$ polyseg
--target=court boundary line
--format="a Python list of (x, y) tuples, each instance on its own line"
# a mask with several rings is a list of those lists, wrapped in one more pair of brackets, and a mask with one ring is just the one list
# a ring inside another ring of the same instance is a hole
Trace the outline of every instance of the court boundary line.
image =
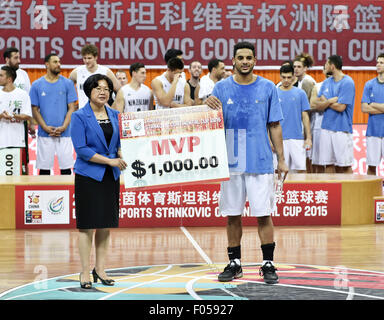
[[(304, 289), (308, 288), (309, 289), (323, 291), (334, 291), (339, 293), (348, 294), (350, 299), (353, 295), (359, 296), (363, 296), (370, 297), (382, 300), (384, 299), (383, 297), (371, 296), (353, 292), (344, 291), (340, 291), (331, 289), (317, 288), (297, 285), (285, 284), (274, 284), (278, 286), (295, 287)], [(76, 275), (79, 273), (74, 273), (72, 274), (63, 275), (41, 280), (32, 282), (15, 287), (0, 293), (0, 298), (6, 295), (22, 288), (51, 280), (59, 279)], [(107, 272), (111, 272), (116, 271), (127, 268), (130, 269), (148, 267), (161, 267), (165, 266), (169, 268), (170, 266), (189, 265), (197, 265), (202, 264), (199, 262), (197, 263), (189, 263), (173, 264), (143, 265), (139, 266), (123, 267), (107, 269)], [(317, 265), (303, 264), (281, 263), (276, 264), (309, 267), (320, 267), (324, 268), (335, 269), (341, 266), (329, 266)], [(384, 275), (384, 272), (380, 271), (372, 270), (360, 269), (344, 267), (348, 270), (353, 271), (367, 272), (371, 274), (369, 275), (375, 274), (380, 275)], [(261, 281), (255, 281), (247, 280), (237, 279), (234, 281), (244, 282), (248, 282), (260, 284), (266, 284)], [(47, 291), (59, 290), (67, 288), (78, 287), (76, 286), (66, 287), (44, 290)], [(152, 275), (161, 271), (160, 269), (159, 271), (139, 276), (148, 276)], [(242, 266), (246, 267), (252, 265), (259, 265), (256, 263), (249, 263)], [(209, 270), (213, 270), (212, 269), (204, 269), (198, 271)], [(201, 278), (205, 278), (203, 277), (193, 278), (192, 280)], [(6, 300), (14, 299), (16, 297), (13, 297)], [(323, 272), (332, 272), (330, 270)], [(171, 276), (162, 276), (166, 278)], [(38, 294), (36, 292), (29, 294)], [(184, 276), (184, 274), (180, 274), (182, 275), (177, 276)], [(132, 278), (130, 277), (122, 277), (125, 278)], [(224, 265), (226, 263), (219, 263)], [(38, 291), (43, 293), (44, 291)], [(284, 272), (289, 272), (287, 271), (281, 271)], [(209, 279), (209, 277), (205, 277)]]

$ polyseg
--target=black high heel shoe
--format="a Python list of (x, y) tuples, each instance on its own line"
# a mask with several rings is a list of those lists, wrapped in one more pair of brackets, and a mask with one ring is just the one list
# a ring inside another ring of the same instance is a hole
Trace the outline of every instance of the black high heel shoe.
[(112, 279), (102, 279), (97, 273), (95, 269), (95, 267), (92, 272), (94, 283), (98, 283), (97, 282), (99, 278), (100, 280), (101, 281), (103, 285), (109, 286), (113, 286), (115, 281)]
[(83, 282), (81, 281), (81, 277), (82, 273), (80, 273), (79, 276), (80, 285), (82, 289), (90, 289), (92, 288), (92, 284), (89, 280), (89, 282)]

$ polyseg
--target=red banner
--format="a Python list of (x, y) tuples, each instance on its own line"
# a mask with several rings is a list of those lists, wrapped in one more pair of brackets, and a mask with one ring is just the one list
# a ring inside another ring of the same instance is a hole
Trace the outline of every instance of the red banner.
[[(226, 226), (226, 219), (220, 216), (218, 206), (220, 188), (218, 184), (207, 184), (178, 187), (161, 188), (154, 190), (143, 189), (131, 190), (126, 190), (121, 185), (120, 198), (120, 227), (156, 227), (195, 226)], [(341, 183), (324, 183), (296, 184), (286, 183), (281, 194), (277, 196), (277, 210), (272, 214), (274, 225), (341, 225)], [(16, 229), (48, 228), (76, 228), (75, 216), (74, 186), (16, 186)], [(243, 225), (257, 225), (257, 218), (250, 216), (249, 208), (247, 204), (243, 214)], [(68, 194), (63, 193), (67, 190)]]
[(94, 43), (100, 48), (99, 63), (107, 65), (127, 65), (140, 61), (147, 65), (164, 65), (164, 54), (168, 48), (178, 48), (182, 50), (187, 64), (194, 60), (199, 60), (205, 65), (214, 57), (224, 60), (227, 65), (231, 65), (233, 46), (240, 40), (252, 41), (256, 46), (258, 65), (263, 66), (279, 65), (284, 60), (290, 59), (302, 52), (307, 52), (313, 56), (317, 65), (322, 66), (329, 55), (336, 54), (343, 56), (344, 66), (374, 66), (378, 54), (384, 52), (384, 41), (382, 37), (384, 26), (384, 1), (375, 1), (303, 0), (288, 2), (280, 0), (262, 1), (245, 0), (241, 1), (226, 0), (203, 2), (195, 0), (185, 1), (121, 1), (111, 0), (95, 1), (73, 0), (38, 0), (34, 1), (0, 0), (0, 51), (6, 47), (13, 46), (20, 48), (22, 64), (41, 64), (45, 55), (54, 50), (62, 59), (62, 64), (71, 65), (82, 64), (80, 49), (85, 43)]

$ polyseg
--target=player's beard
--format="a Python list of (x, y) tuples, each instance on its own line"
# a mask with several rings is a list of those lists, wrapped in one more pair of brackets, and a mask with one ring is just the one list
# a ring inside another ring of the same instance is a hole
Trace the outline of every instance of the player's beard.
[(9, 66), (15, 71), (17, 71), (19, 68), (19, 64), (14, 64)]
[(243, 71), (241, 67), (242, 66), (238, 67), (237, 64), (235, 67), (236, 71), (239, 75), (246, 76), (252, 73), (253, 71), (253, 69), (254, 65), (250, 66), (248, 71)]
[(56, 75), (60, 74), (61, 70), (60, 68), (54, 68), (56, 69), (52, 69), (50, 70), (52, 74)]

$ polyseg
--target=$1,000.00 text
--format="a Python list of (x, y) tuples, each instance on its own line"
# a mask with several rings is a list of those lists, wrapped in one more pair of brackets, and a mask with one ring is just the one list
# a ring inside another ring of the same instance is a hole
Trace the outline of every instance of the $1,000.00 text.
[(202, 157), (198, 159), (197, 163), (190, 159), (186, 159), (183, 161), (179, 160), (171, 161), (166, 161), (159, 165), (153, 162), (146, 168), (145, 163), (139, 160), (135, 160), (131, 165), (132, 170), (131, 174), (138, 179), (142, 178), (146, 175), (148, 171), (154, 175), (162, 176), (164, 172), (165, 173), (178, 172), (184, 171), (199, 170), (203, 170), (209, 168), (216, 168), (219, 164), (219, 159), (215, 156), (211, 156), (210, 158)]

